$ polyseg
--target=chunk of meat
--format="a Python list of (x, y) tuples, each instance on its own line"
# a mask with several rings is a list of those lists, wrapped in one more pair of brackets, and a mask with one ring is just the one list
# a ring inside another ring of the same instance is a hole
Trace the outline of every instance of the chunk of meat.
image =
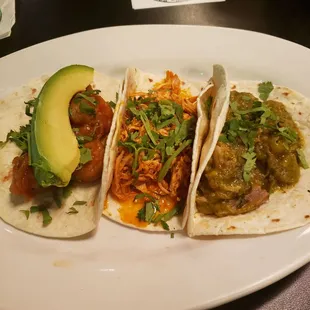
[(13, 165), (13, 169), (12, 182), (10, 188), (10, 192), (14, 195), (18, 195), (23, 196), (29, 199), (34, 196), (36, 190), (39, 186), (35, 178), (33, 170), (31, 166), (29, 166), (29, 158), (28, 153), (25, 153), (20, 156), (14, 158), (12, 163)]
[(173, 164), (171, 171), (171, 179), (169, 187), (170, 192), (173, 197), (180, 197), (184, 198), (187, 194), (187, 190), (189, 182), (190, 173), (191, 161), (190, 157), (188, 155), (184, 155), (178, 158), (177, 158)]
[(98, 140), (94, 140), (90, 142), (89, 142), (84, 145), (85, 148), (89, 148), (91, 151), (92, 160), (84, 165), (83, 165), (81, 169), (76, 170), (73, 175), (76, 180), (80, 182), (88, 183), (89, 182), (93, 182), (101, 178), (103, 168), (103, 164), (104, 152), (105, 148), (103, 144)]
[(293, 185), (297, 183), (300, 177), (300, 171), (296, 156), (294, 153), (290, 153), (280, 156), (276, 154), (269, 153), (268, 160), (268, 164), (271, 171), (278, 184), (285, 185)]
[(97, 100), (96, 113), (96, 119), (95, 128), (96, 126), (95, 134), (97, 138), (101, 138), (102, 136), (107, 135), (110, 131), (111, 126), (113, 117), (113, 112), (109, 104), (100, 96), (95, 96), (96, 102)]
[[(86, 100), (81, 98), (82, 99), (77, 100), (73, 97), (70, 103), (69, 110), (70, 120), (73, 125), (77, 127), (82, 126), (86, 124), (93, 124), (95, 121), (95, 108), (93, 104)], [(88, 106), (90, 110), (93, 109), (93, 114), (89, 114), (82, 111), (80, 107), (81, 105)]]
[(254, 187), (250, 193), (238, 199), (228, 200), (222, 200), (216, 203), (212, 203), (212, 202), (208, 197), (200, 196), (196, 197), (197, 208), (201, 213), (208, 214), (214, 214), (219, 217), (222, 217), (230, 215), (237, 215), (247, 213), (252, 211), (258, 208), (263, 204), (269, 199), (269, 193), (265, 190), (259, 187)]
[[(113, 111), (109, 105), (101, 96), (97, 95), (91, 95), (90, 97), (94, 98), (96, 102), (96, 106), (84, 98), (79, 98), (79, 101), (73, 98), (70, 103), (69, 109), (70, 119), (72, 126), (79, 129), (76, 134), (82, 136), (90, 136), (99, 139), (105, 136), (109, 133), (111, 127), (113, 116)], [(79, 107), (82, 105), (87, 106), (90, 108), (89, 113)]]

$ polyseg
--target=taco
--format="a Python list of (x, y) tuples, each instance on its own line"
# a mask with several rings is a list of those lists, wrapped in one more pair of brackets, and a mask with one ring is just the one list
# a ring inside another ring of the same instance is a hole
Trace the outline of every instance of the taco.
[(211, 117), (216, 123), (216, 134), (208, 136), (209, 151), (201, 158), (200, 165), (197, 172), (190, 198), (190, 211), (187, 228), (189, 236), (206, 235), (255, 234), (264, 234), (291, 229), (302, 226), (310, 222), (310, 172), (307, 161), (310, 157), (310, 130), (309, 126), (310, 104), (309, 100), (297, 92), (282, 86), (275, 86), (270, 82), (242, 81), (231, 84), (231, 88), (226, 97), (224, 107), (219, 113), (214, 113)]
[(107, 170), (104, 174), (107, 181), (106, 192), (102, 194), (105, 199), (103, 214), (113, 220), (125, 225), (149, 231), (180, 230), (185, 226), (187, 215), (187, 201), (189, 189), (194, 179), (202, 141), (208, 130), (208, 102), (214, 87), (212, 80), (208, 82), (190, 83), (183, 81), (173, 72), (167, 71), (164, 78), (145, 73), (137, 69), (129, 68), (126, 74), (123, 96), (120, 100), (120, 106), (117, 118), (118, 122), (113, 133), (113, 140), (111, 147)]
[(119, 81), (110, 78), (95, 72), (93, 68), (80, 65), (73, 65), (61, 69), (49, 78), (45, 77), (33, 81), (2, 100), (0, 106), (0, 129), (2, 142), (0, 152), (0, 217), (7, 223), (26, 232), (48, 237), (72, 237), (84, 234), (96, 228), (101, 214), (98, 198), (102, 175), (106, 140), (109, 133), (113, 117), (113, 110), (111, 106), (119, 89)]

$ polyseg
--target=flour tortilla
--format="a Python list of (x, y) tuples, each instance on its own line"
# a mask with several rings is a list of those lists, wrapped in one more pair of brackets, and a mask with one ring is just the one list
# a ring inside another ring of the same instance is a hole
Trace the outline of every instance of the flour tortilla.
[[(103, 214), (113, 220), (124, 225), (138, 229), (150, 231), (163, 231), (163, 228), (159, 225), (150, 224), (146, 227), (141, 228), (133, 225), (125, 223), (121, 220), (119, 212), (120, 205), (112, 196), (109, 192), (110, 187), (112, 182), (114, 166), (117, 153), (117, 144), (121, 126), (122, 119), (126, 109), (126, 103), (130, 93), (134, 91), (144, 92), (147, 93), (155, 84), (163, 79), (163, 76), (156, 76), (152, 74), (143, 72), (136, 68), (128, 68), (126, 72), (125, 83), (119, 105), (117, 108), (117, 115), (114, 126), (113, 125), (108, 140), (112, 137), (111, 146), (109, 150), (109, 157), (107, 166), (104, 172), (104, 178), (106, 181), (106, 186), (102, 188), (101, 199), (101, 205), (104, 205)], [(194, 179), (203, 135), (208, 130), (208, 122), (202, 100), (198, 100), (198, 116), (194, 146), (193, 158), (191, 175), (190, 179), (190, 183), (192, 183)], [(208, 81), (203, 82), (189, 83), (186, 81), (182, 88), (186, 89), (188, 88), (193, 96), (206, 93), (207, 90), (212, 87), (212, 83)], [(184, 228), (187, 218), (187, 206), (184, 211), (183, 215), (177, 216), (168, 221), (170, 231), (180, 230)]]
[[(28, 221), (25, 215), (21, 210), (27, 210), (34, 205), (39, 205), (47, 201), (53, 201), (52, 196), (48, 194), (37, 196), (33, 201), (25, 202), (22, 198), (11, 195), (9, 189), (11, 182), (12, 160), (21, 154), (20, 150), (14, 143), (10, 142), (0, 150), (0, 218), (7, 223), (21, 230), (34, 234), (47, 237), (64, 238), (73, 237), (85, 234), (95, 229), (100, 218), (101, 212), (101, 208), (97, 198), (100, 190), (100, 182), (86, 185), (79, 185), (72, 188), (72, 193), (64, 202), (63, 206), (59, 208), (54, 204), (48, 209), (53, 221), (44, 228), (41, 213), (30, 214)], [(0, 101), (0, 140), (5, 140), (7, 133), (11, 130), (19, 131), (19, 127), (28, 123), (29, 117), (25, 115), (25, 105), (24, 103), (36, 97), (47, 80), (49, 76), (44, 76), (39, 79), (31, 81), (28, 85), (21, 87), (12, 94)], [(93, 88), (102, 90), (100, 94), (107, 101), (115, 101), (115, 96), (119, 89), (120, 82), (114, 79), (95, 72), (94, 77)], [(75, 201), (87, 201), (87, 205), (73, 206), (78, 210), (77, 214), (68, 215), (67, 213)]]
[[(218, 120), (218, 129), (213, 137), (208, 136), (210, 145), (209, 152), (202, 160), (195, 179), (190, 201), (190, 213), (187, 227), (189, 236), (208, 235), (258, 234), (264, 234), (282, 231), (299, 227), (310, 223), (310, 195), (308, 191), (310, 188), (310, 169), (305, 170), (301, 168), (301, 177), (297, 185), (293, 188), (286, 191), (285, 193), (277, 192), (271, 195), (269, 201), (256, 210), (242, 215), (221, 217), (209, 216), (199, 213), (195, 205), (196, 193), (201, 176), (209, 160), (212, 155), (222, 128), (225, 122), (229, 101), (225, 100), (225, 111), (219, 114), (214, 114), (213, 117)], [(284, 104), (287, 110), (293, 117), (304, 137), (305, 143), (304, 153), (309, 163), (310, 157), (310, 101), (302, 95), (290, 89), (280, 86), (275, 87), (268, 99), (278, 101)], [(258, 85), (262, 81), (242, 81), (231, 83), (231, 87), (238, 92), (247, 92), (252, 94), (258, 98)]]

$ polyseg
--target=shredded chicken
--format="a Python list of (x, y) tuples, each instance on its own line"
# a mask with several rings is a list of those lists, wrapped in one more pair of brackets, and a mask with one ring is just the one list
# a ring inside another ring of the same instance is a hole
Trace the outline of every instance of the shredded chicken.
[[(114, 177), (112, 183), (112, 192), (121, 202), (130, 199), (140, 192), (147, 193), (158, 199), (162, 196), (168, 195), (179, 200), (186, 197), (188, 188), (191, 164), (191, 146), (187, 147), (173, 162), (165, 178), (160, 182), (158, 181), (159, 175), (164, 163), (162, 160), (160, 150), (154, 150), (154, 155), (148, 158), (144, 150), (133, 150), (120, 146), (118, 152), (114, 170)], [(182, 89), (182, 83), (178, 76), (170, 71), (167, 71), (165, 79), (155, 85), (150, 93), (144, 93), (138, 92), (130, 94), (130, 98), (152, 98), (152, 101), (169, 100), (181, 105), (183, 110), (183, 119), (187, 120), (197, 115), (196, 96), (192, 96), (188, 90)], [(128, 140), (132, 133), (135, 133), (134, 142), (141, 143), (143, 136), (148, 135), (145, 126), (141, 120), (134, 117), (130, 119), (130, 112), (126, 111), (124, 115), (120, 136), (120, 141), (124, 142)], [(150, 129), (155, 132), (163, 136), (168, 137), (170, 131), (175, 129), (175, 124), (170, 124), (158, 130), (150, 121)], [(148, 102), (143, 102), (136, 108), (141, 111), (148, 109)], [(139, 153), (137, 160), (135, 173), (133, 173), (133, 165), (136, 151)]]

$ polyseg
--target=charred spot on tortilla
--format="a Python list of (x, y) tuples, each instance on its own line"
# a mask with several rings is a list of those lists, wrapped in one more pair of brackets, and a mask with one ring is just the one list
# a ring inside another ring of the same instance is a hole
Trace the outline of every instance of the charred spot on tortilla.
[(249, 93), (244, 93), (233, 90), (230, 96), (230, 104), (225, 123), (214, 151), (201, 178), (196, 195), (196, 204), (198, 211), (206, 215), (213, 215), (217, 217), (244, 214), (255, 210), (268, 201), (270, 195), (277, 191), (285, 192), (285, 190), (294, 187), (300, 179), (300, 167), (305, 169), (309, 167), (303, 150), (304, 146), (304, 139), (297, 125), (282, 103), (267, 99), (274, 88), (271, 82), (266, 82), (258, 84), (259, 99)]
[(122, 222), (131, 224), (140, 227), (145, 227), (150, 224), (161, 225), (164, 230), (170, 230), (170, 226), (166, 223), (175, 216), (182, 213), (187, 195), (191, 170), (192, 145), (194, 138), (197, 113), (196, 101), (198, 96), (192, 96), (188, 89), (182, 88), (183, 83), (178, 76), (170, 71), (166, 71), (166, 76), (162, 81), (155, 83), (152, 89), (144, 92), (130, 91), (130, 95), (126, 101), (126, 109), (121, 124), (112, 184), (110, 192), (121, 206), (119, 212)]
[(280, 222), (280, 219), (272, 219), (272, 222)]
[(310, 218), (310, 215), (305, 215), (304, 218), (306, 219)]

